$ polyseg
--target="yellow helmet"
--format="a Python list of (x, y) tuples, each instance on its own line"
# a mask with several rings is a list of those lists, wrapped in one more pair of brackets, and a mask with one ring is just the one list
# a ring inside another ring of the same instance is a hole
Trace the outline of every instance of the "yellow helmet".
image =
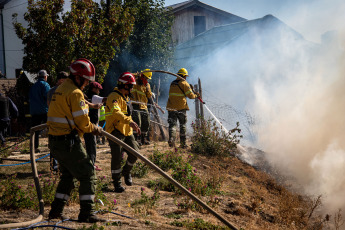
[[(152, 72), (143, 72), (142, 74), (147, 78), (150, 80), (151, 80), (152, 76)], [(146, 70), (142, 70), (145, 71), (150, 71), (150, 69), (144, 69)]]
[(181, 68), (178, 72), (177, 74), (180, 75), (184, 76), (188, 76), (188, 72), (185, 68)]

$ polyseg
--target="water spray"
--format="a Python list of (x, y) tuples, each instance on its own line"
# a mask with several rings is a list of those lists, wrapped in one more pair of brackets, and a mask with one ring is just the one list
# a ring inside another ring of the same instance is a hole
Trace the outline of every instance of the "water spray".
[[(240, 151), (242, 155), (241, 158), (248, 163), (252, 165), (253, 163), (253, 161), (249, 155), (247, 151), (244, 147), (239, 144), (236, 145), (236, 146), (239, 151)], [(141, 73), (148, 72), (157, 72), (164, 73), (175, 76), (181, 80), (187, 80), (182, 77), (178, 75), (167, 71), (159, 70), (146, 70), (148, 71), (143, 71), (136, 73), (132, 73), (137, 76)], [(204, 104), (205, 107), (212, 116), (220, 126), (227, 134), (228, 132), (228, 131), (217, 118), (208, 107), (207, 107), (205, 102), (199, 97), (198, 96), (199, 101)], [(230, 137), (232, 137), (231, 134)]]

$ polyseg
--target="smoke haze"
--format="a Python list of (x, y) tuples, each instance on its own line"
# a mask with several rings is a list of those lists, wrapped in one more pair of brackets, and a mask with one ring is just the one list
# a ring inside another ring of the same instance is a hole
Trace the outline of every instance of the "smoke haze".
[[(285, 27), (277, 24), (271, 17), (265, 21), (266, 25), (259, 30), (253, 29), (239, 39), (220, 49), (205, 62), (199, 63), (192, 73), (201, 78), (206, 92), (204, 98), (212, 110), (212, 103), (218, 103), (223, 102), (241, 110), (249, 111), (257, 120), (254, 128), (257, 140), (250, 144), (265, 151), (270, 162), (282, 171), (281, 173), (295, 177), (306, 193), (314, 196), (323, 195), (324, 211), (332, 213), (345, 206), (345, 198), (344, 194), (345, 186), (345, 120), (345, 87), (344, 50), (342, 45), (345, 41), (343, 30), (326, 35), (323, 45), (308, 42)], [(339, 39), (334, 39), (335, 34)]]

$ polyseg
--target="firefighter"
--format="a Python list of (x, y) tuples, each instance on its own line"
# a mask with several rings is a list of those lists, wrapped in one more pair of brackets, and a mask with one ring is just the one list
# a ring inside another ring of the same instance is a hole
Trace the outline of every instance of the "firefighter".
[[(137, 123), (141, 131), (141, 135), (135, 134), (137, 140), (140, 145), (149, 145), (150, 143), (147, 138), (149, 134), (148, 133), (150, 125), (150, 118), (148, 108), (147, 106), (148, 100), (152, 100), (152, 94), (150, 85), (147, 81), (152, 79), (152, 72), (142, 72), (136, 79), (136, 86), (135, 84), (131, 93), (131, 97), (133, 108), (133, 112), (132, 116), (133, 120)], [(151, 69), (146, 69), (143, 71), (148, 71)]]
[(80, 204), (80, 212), (77, 221), (90, 223), (106, 221), (97, 217), (94, 213), (94, 205), (96, 178), (93, 163), (83, 147), (80, 137), (85, 133), (92, 133), (96, 135), (100, 135), (103, 129), (91, 123), (88, 114), (88, 107), (85, 101), (82, 91), (89, 81), (95, 81), (95, 69), (92, 63), (88, 59), (80, 58), (73, 62), (70, 66), (70, 76), (58, 87), (53, 95), (48, 112), (49, 142), (49, 146), (52, 156), (58, 160), (61, 175), (59, 183), (56, 190), (55, 198), (51, 205), (51, 209), (49, 213), (49, 219), (64, 218), (63, 213), (63, 209), (70, 195), (71, 190), (74, 188), (74, 177), (80, 182), (79, 194)]
[[(106, 113), (106, 123), (105, 130), (124, 142), (134, 149), (138, 151), (139, 147), (133, 135), (133, 128), (140, 136), (140, 129), (136, 123), (132, 119), (131, 114), (132, 110), (129, 97), (134, 85), (136, 84), (134, 76), (128, 72), (123, 72), (118, 79), (117, 85), (107, 98), (105, 111)], [(116, 194), (117, 193), (122, 193), (126, 189), (122, 186), (121, 179), (122, 174), (124, 177), (125, 185), (132, 186), (132, 178), (130, 173), (133, 166), (137, 159), (138, 158), (130, 153), (127, 153), (127, 160), (125, 166), (121, 169), (121, 163), (123, 155), (121, 146), (109, 140), (109, 144), (111, 149), (111, 153), (112, 157), (111, 162), (111, 168), (112, 178)]]
[(180, 129), (180, 147), (185, 148), (186, 146), (186, 134), (187, 112), (189, 109), (187, 102), (186, 97), (192, 99), (196, 98), (200, 96), (198, 93), (194, 93), (192, 89), (186, 80), (188, 73), (185, 68), (181, 68), (177, 74), (184, 79), (178, 78), (171, 83), (169, 91), (169, 96), (167, 104), (168, 115), (169, 131), (169, 140), (168, 142), (170, 147), (174, 147), (175, 145), (176, 132), (177, 120), (179, 121)]

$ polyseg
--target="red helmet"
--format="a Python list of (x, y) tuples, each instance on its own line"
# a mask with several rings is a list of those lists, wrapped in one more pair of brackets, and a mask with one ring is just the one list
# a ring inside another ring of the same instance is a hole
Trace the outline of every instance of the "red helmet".
[(99, 82), (93, 81), (95, 82), (92, 82), (88, 85), (92, 88), (97, 88), (101, 90), (103, 89), (101, 85), (102, 84), (97, 83)]
[(83, 58), (80, 58), (76, 60), (70, 65), (70, 70), (73, 75), (81, 76), (82, 77), (91, 81), (95, 81), (95, 69), (93, 64), (87, 59)]
[(132, 73), (128, 72), (125, 72), (121, 74), (118, 80), (118, 84), (128, 84), (135, 85), (136, 83), (134, 76), (133, 77)]

